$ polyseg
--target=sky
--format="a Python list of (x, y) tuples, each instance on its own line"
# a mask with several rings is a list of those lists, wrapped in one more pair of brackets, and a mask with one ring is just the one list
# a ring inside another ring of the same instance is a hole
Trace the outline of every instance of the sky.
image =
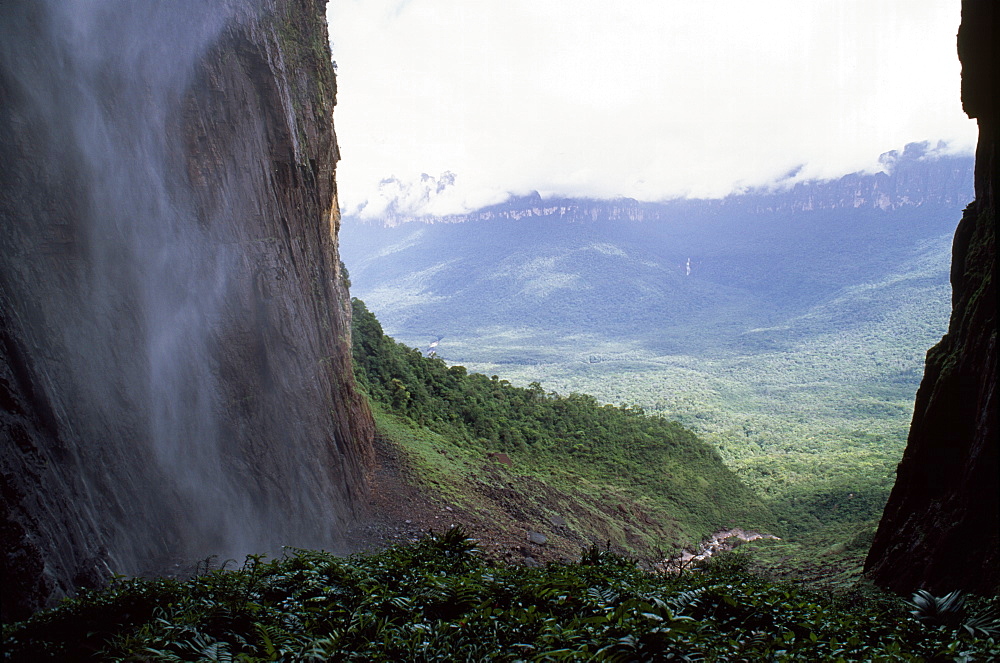
[(925, 140), (949, 152), (972, 153), (977, 134), (975, 122), (962, 114), (955, 37), (960, 19), (960, 0), (470, 0), (330, 0), (327, 12), (338, 77), (338, 102), (334, 117), (342, 154), (337, 175), (343, 213), (377, 218), (388, 210), (414, 215), (459, 213), (536, 191), (542, 195), (602, 198), (628, 197), (649, 201), (686, 197), (718, 197), (750, 188), (879, 169), (879, 154)]

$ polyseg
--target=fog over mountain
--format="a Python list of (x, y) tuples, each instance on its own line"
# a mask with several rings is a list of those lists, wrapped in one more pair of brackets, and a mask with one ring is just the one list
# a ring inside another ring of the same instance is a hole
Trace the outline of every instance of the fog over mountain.
[[(752, 192), (720, 199), (643, 203), (628, 199), (606, 200), (524, 197), (462, 215), (416, 218), (389, 213), (379, 225), (345, 217), (342, 254), (353, 278), (354, 294), (366, 300), (392, 335), (418, 344), (433, 337), (480, 333), (495, 327), (527, 327), (546, 332), (638, 340), (655, 349), (682, 352), (746, 348), (778, 342), (776, 334), (750, 333), (753, 329), (786, 324), (787, 320), (842, 294), (843, 289), (874, 283), (912, 267), (931, 253), (947, 252), (956, 215), (971, 197), (972, 158), (937, 155), (925, 145), (912, 144), (905, 151), (881, 156), (886, 172), (871, 175), (859, 173), (828, 182), (800, 183), (786, 190)], [(939, 284), (946, 283), (946, 261), (935, 271)], [(448, 353), (447, 338), (438, 352)]]

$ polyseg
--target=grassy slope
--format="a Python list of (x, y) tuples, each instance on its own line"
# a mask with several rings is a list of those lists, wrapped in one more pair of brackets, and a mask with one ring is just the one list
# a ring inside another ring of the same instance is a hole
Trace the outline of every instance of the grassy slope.
[[(377, 321), (357, 299), (354, 312), (355, 360), (358, 382), (371, 394), (380, 432), (406, 454), (418, 480), (444, 499), (485, 520), (507, 519), (513, 526), (544, 533), (555, 544), (576, 552), (581, 545), (608, 540), (634, 553), (671, 550), (729, 526), (774, 529), (774, 517), (723, 463), (711, 447), (674, 422), (643, 415), (639, 409), (598, 405), (592, 398), (574, 394), (564, 398), (543, 391), (538, 385), (520, 389), (498, 379), (466, 374), (461, 367), (447, 367), (442, 360), (424, 357), (384, 336)], [(509, 467), (489, 456), (501, 452), (511, 461)]]

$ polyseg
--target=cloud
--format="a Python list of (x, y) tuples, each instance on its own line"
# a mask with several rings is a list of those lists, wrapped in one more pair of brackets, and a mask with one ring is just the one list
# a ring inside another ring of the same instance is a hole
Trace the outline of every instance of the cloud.
[(960, 18), (958, 3), (947, 0), (714, 0), (710, 2), (671, 0), (596, 1), (478, 0), (474, 3), (451, 0), (332, 0), (328, 10), (335, 58), (339, 66), (339, 94), (335, 120), (344, 155), (338, 173), (344, 211), (374, 214), (389, 206), (384, 180), (396, 181), (403, 192), (422, 187), (422, 173), (455, 173), (454, 183), (425, 197), (404, 195), (396, 203), (441, 214), (499, 202), (510, 193), (660, 199), (682, 196), (719, 196), (742, 187), (763, 185), (798, 168), (798, 178), (833, 177), (860, 169), (878, 169), (878, 155), (912, 141), (948, 141), (958, 151), (972, 150), (976, 126), (961, 113), (955, 35)]
[(421, 173), (417, 181), (406, 181), (394, 176), (382, 179), (378, 184), (377, 190), (357, 207), (356, 213), (362, 216), (383, 218), (388, 216), (420, 214), (441, 215), (451, 213), (448, 203), (442, 205), (440, 201), (448, 199), (448, 188), (454, 186), (456, 177), (453, 173), (447, 171), (436, 178), (426, 173)]

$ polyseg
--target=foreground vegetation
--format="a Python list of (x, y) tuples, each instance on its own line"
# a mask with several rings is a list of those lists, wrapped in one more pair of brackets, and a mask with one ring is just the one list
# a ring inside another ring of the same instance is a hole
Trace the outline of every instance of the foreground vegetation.
[(989, 661), (1000, 655), (1000, 624), (988, 601), (921, 595), (912, 606), (872, 591), (837, 596), (814, 593), (746, 572), (744, 557), (735, 553), (704, 567), (679, 574), (650, 574), (628, 559), (592, 548), (578, 562), (538, 568), (492, 566), (479, 555), (475, 546), (458, 528), (371, 555), (343, 558), (316, 551), (289, 550), (282, 559), (268, 561), (251, 556), (240, 570), (215, 570), (184, 581), (165, 579), (120, 579), (107, 591), (85, 593), (25, 622), (4, 626), (5, 658), (12, 661), (60, 660), (203, 661), (551, 661), (789, 661)]

